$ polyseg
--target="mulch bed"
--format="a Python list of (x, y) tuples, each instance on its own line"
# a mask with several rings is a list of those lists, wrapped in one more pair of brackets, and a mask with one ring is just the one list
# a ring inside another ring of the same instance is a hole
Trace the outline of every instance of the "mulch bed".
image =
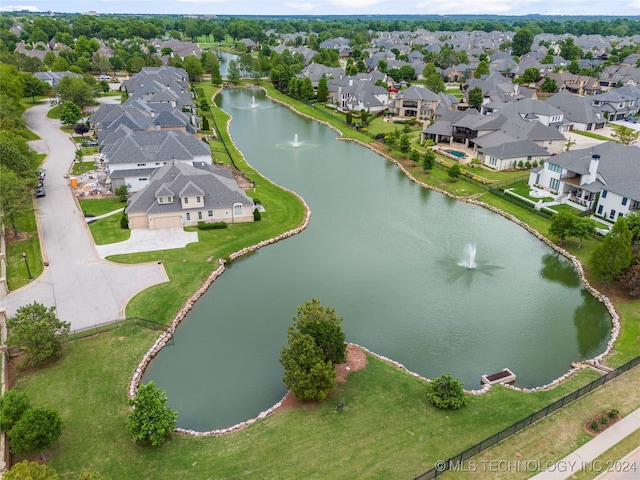
[[(616, 411), (607, 410), (593, 417), (586, 422), (583, 427), (586, 432), (593, 436), (595, 436), (602, 432), (616, 423), (622, 418), (620, 414)], [(597, 429), (592, 427), (597, 426)]]

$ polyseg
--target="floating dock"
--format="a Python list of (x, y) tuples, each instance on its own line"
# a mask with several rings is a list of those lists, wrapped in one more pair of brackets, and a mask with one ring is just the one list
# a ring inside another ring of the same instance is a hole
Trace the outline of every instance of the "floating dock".
[(482, 383), (492, 385), (498, 383), (513, 383), (516, 379), (516, 375), (512, 371), (505, 367), (502, 371), (489, 375), (484, 375), (480, 378)]

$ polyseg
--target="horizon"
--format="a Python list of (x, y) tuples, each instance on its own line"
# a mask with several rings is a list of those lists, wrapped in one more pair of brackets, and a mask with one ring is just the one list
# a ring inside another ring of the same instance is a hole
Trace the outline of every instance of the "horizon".
[(11, 5), (2, 5), (1, 12), (28, 11), (35, 13), (85, 13), (135, 15), (209, 15), (232, 16), (301, 16), (305, 17), (320, 16), (460, 16), (466, 15), (516, 17), (535, 15), (546, 16), (579, 17), (604, 16), (613, 18), (626, 17), (640, 17), (640, 0), (623, 0), (616, 3), (616, 14), (610, 14), (611, 6), (588, 0), (526, 0), (516, 3), (511, 0), (487, 0), (480, 2), (473, 0), (460, 0), (453, 4), (448, 0), (413, 1), (403, 0), (331, 0), (315, 1), (229, 0), (141, 0), (134, 2), (119, 0), (95, 0), (89, 3), (78, 0), (29, 0)]

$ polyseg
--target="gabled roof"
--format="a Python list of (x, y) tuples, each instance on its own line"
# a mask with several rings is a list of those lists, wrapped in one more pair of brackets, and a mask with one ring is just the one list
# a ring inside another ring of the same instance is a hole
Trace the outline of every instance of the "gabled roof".
[[(199, 163), (194, 166), (181, 162), (170, 162), (153, 172), (148, 185), (130, 198), (126, 210), (127, 214), (141, 213), (152, 214), (181, 212), (185, 210), (177, 197), (172, 203), (158, 203), (156, 194), (161, 191), (190, 193), (197, 191), (203, 193), (195, 194), (202, 196), (203, 204), (196, 207), (200, 210), (231, 208), (234, 204), (239, 203), (247, 207), (253, 207), (253, 202), (229, 175), (226, 168)], [(159, 195), (161, 196), (176, 196), (172, 195)]]
[(478, 150), (483, 153), (500, 159), (506, 159), (523, 157), (528, 156), (546, 157), (550, 153), (545, 149), (531, 140), (525, 139), (526, 140), (515, 141), (504, 143), (493, 147), (479, 148)]
[(608, 142), (584, 149), (573, 150), (556, 155), (547, 159), (546, 162), (554, 164), (580, 175), (585, 175), (589, 173), (589, 166), (594, 154), (600, 155), (597, 172), (598, 186), (605, 189), (640, 202), (640, 152), (640, 148), (633, 146), (628, 147), (614, 142)]
[(593, 108), (589, 99), (572, 94), (566, 91), (560, 91), (546, 100), (549, 104), (554, 106), (565, 113), (565, 119), (571, 122), (579, 123), (587, 125), (594, 123), (605, 123), (606, 119)]

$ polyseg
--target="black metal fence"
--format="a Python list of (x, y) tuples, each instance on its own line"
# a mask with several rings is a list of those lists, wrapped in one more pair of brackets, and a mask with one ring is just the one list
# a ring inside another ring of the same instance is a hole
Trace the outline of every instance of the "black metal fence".
[(168, 325), (155, 321), (139, 317), (130, 317), (123, 319), (119, 319), (112, 321), (93, 325), (93, 326), (82, 329), (75, 330), (70, 333), (64, 341), (71, 341), (120, 328), (130, 325), (136, 325), (155, 330), (167, 330)]
[(535, 422), (544, 418), (559, 409), (569, 404), (606, 383), (640, 364), (640, 356), (639, 356), (619, 367), (611, 372), (604, 375), (558, 400), (523, 419), (502, 430), (496, 434), (455, 455), (444, 462), (438, 462), (438, 466), (431, 469), (416, 477), (415, 480), (420, 479), (430, 480), (437, 477), (453, 467), (461, 466), (463, 462), (514, 434)]

